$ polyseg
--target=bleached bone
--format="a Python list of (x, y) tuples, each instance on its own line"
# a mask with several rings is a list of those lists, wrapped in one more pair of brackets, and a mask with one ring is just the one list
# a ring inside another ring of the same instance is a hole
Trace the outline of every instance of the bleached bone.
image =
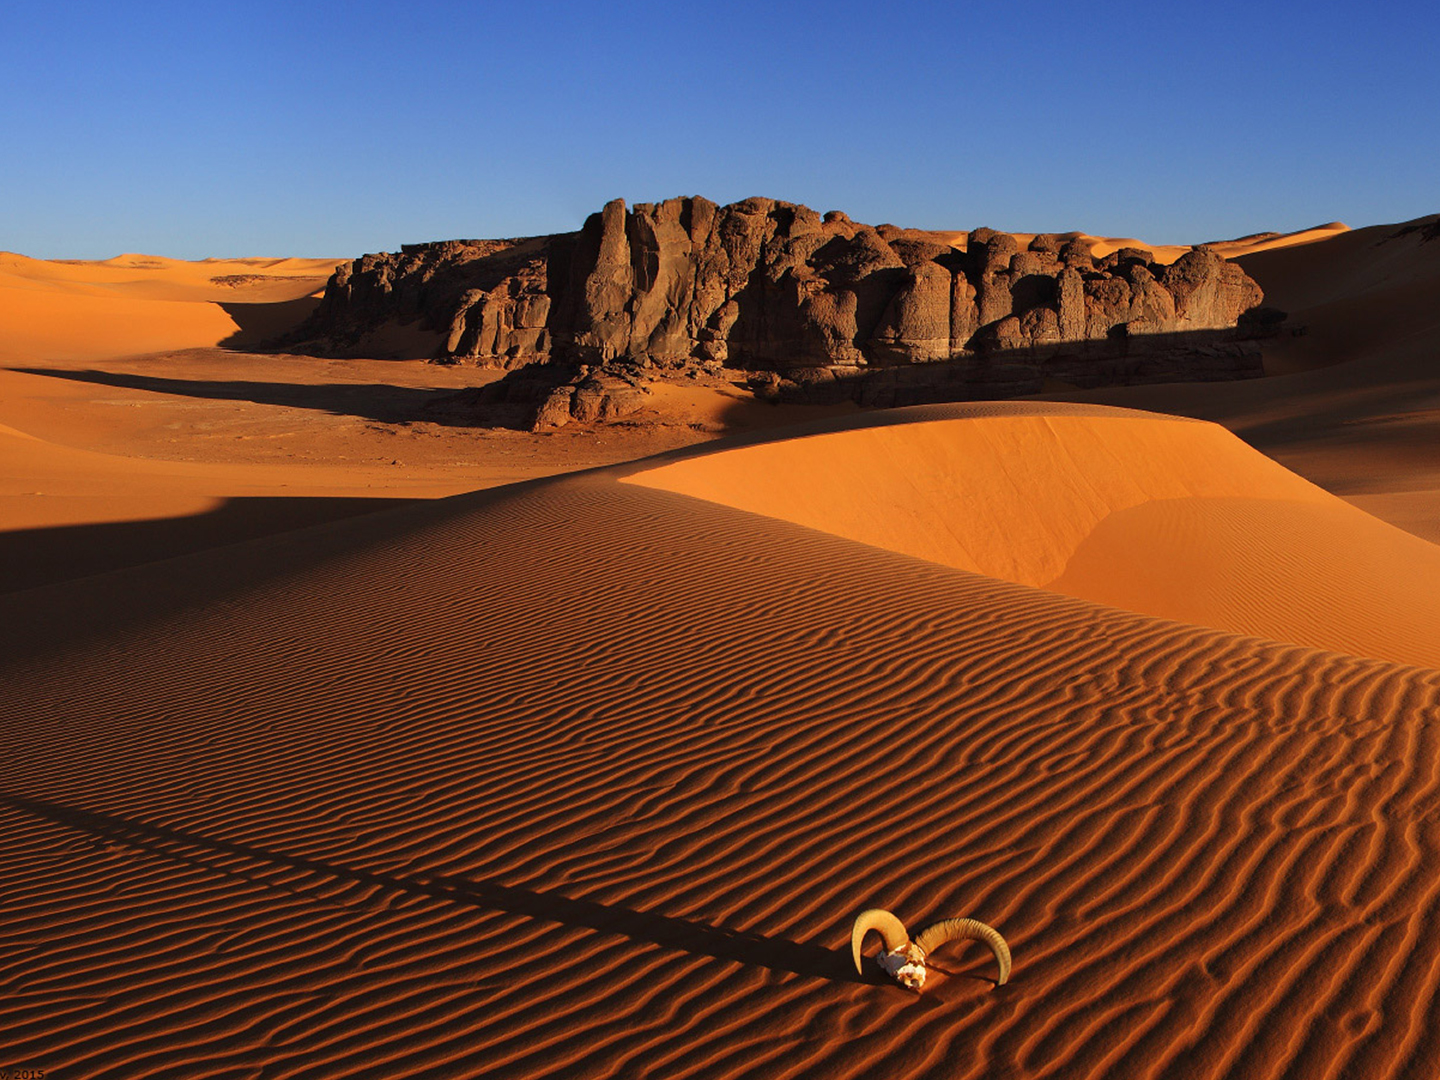
[(884, 971), (907, 989), (922, 990), (926, 974), (925, 962), (928, 955), (946, 943), (957, 940), (979, 940), (988, 945), (995, 957), (999, 968), (998, 986), (1006, 984), (1012, 965), (1011, 954), (1005, 939), (993, 928), (970, 917), (947, 919), (929, 926), (912, 941), (902, 922), (892, 913), (883, 909), (867, 909), (858, 915), (852, 927), (851, 946), (857, 973), (863, 974), (862, 947), (865, 938), (871, 930), (881, 935), (885, 947), (876, 959)]

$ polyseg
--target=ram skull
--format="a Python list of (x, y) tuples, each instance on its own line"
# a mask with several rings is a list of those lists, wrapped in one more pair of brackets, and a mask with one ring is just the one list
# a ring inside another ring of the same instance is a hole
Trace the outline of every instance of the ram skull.
[(999, 966), (998, 986), (1006, 984), (1011, 968), (1011, 954), (1005, 939), (993, 928), (972, 918), (955, 918), (943, 920), (926, 928), (912, 941), (899, 918), (885, 909), (867, 909), (858, 915), (853, 925), (851, 938), (852, 952), (857, 973), (863, 974), (862, 946), (867, 933), (874, 931), (881, 935), (884, 946), (877, 958), (882, 970), (902, 986), (918, 992), (923, 989), (926, 976), (926, 957), (942, 945), (954, 940), (980, 940), (989, 946)]

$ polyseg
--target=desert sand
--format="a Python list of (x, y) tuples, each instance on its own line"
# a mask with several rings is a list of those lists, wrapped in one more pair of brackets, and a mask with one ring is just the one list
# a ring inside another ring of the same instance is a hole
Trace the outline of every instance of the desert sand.
[(1269, 460), (1217, 425), (1112, 409), (998, 404), (926, 411), (898, 410), (854, 421), (847, 429), (684, 458), (633, 476), (629, 482), (685, 494), (969, 572), (1161, 617), (1253, 636), (1440, 668), (1440, 607), (1420, 599), (1440, 596), (1440, 548), (1378, 520)]
[(40, 260), (0, 251), (0, 359), (8, 360), (39, 353), (50, 359), (94, 357), (242, 341), (272, 336), (297, 303), (321, 288), (340, 259), (212, 259), (195, 262), (131, 254), (100, 262)]
[(1342, 233), (1330, 239), (1240, 257), (1238, 261), (1265, 288), (1266, 300), (1288, 311), (1293, 330), (1265, 348), (1265, 364), (1272, 377), (1239, 383), (1134, 387), (1046, 395), (1053, 399), (1107, 403), (1216, 421), (1288, 468), (1364, 510), (1432, 541), (1440, 541), (1440, 441), (1434, 437), (1440, 418), (1440, 387), (1434, 360), (1440, 352), (1440, 309), (1433, 300), (1440, 288), (1440, 243), (1423, 237), (1438, 219), (1432, 216), (1403, 225), (1375, 226)]
[[(332, 361), (243, 353), (192, 263), (163, 285), (110, 288), (166, 344), (126, 337), (103, 319), (7, 351), (0, 374), (0, 538), (13, 554), (0, 603), (0, 862), (7, 888), (0, 932), (0, 1060), (68, 1076), (248, 1075), (1141, 1077), (1424, 1076), (1440, 1057), (1440, 550), (1434, 540), (1437, 332), (1423, 305), (1440, 244), (1328, 228), (1288, 244), (1253, 239), (1245, 265), (1308, 332), (1281, 343), (1284, 373), (1254, 382), (1065, 393), (1071, 399), (839, 413), (769, 430), (720, 391), (666, 404), (681, 421), (601, 432), (475, 432), (434, 404), (477, 375), (408, 361)], [(848, 967), (849, 920), (878, 904), (909, 922), (972, 914), (1006, 935), (1016, 964), (1006, 987), (979, 943), (941, 951), (921, 997)], [(97, 300), (99, 273), (28, 267), (41, 295)], [(315, 287), (296, 267), (293, 282), (224, 286), (260, 289), (294, 315)], [(4, 286), (12, 325), (28, 324), (22, 285)], [(723, 421), (750, 432), (711, 442)]]
[(677, 420), (636, 432), (569, 432), (541, 440), (502, 428), (475, 433), (465, 412), (433, 407), (458, 391), (497, 375), (412, 361), (334, 360), (245, 352), (245, 347), (289, 329), (308, 313), (338, 259), (237, 259), (194, 262), (135, 255), (98, 262), (45, 261), (0, 252), (0, 555), (0, 590), (85, 575), (381, 508), (400, 500), (428, 499), (629, 458), (714, 436), (717, 414), (736, 401), (667, 401)]

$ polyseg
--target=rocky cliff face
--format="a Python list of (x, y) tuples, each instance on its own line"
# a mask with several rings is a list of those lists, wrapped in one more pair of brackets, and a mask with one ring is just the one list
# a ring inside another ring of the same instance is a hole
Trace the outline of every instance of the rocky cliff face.
[[(548, 369), (630, 367), (723, 366), (774, 375), (760, 384), (794, 396), (874, 396), (877, 384), (909, 399), (903, 388), (978, 381), (1003, 392), (1006, 365), (1049, 367), (1045, 375), (1114, 382), (1114, 362), (1148, 355), (1154, 377), (1233, 377), (1259, 373), (1258, 352), (1234, 345), (1226, 335), (1263, 299), (1260, 289), (1239, 267), (1202, 246), (1164, 267), (1140, 249), (1122, 249), (1097, 261), (1081, 240), (1039, 235), (1023, 251), (1011, 235), (976, 229), (962, 252), (922, 232), (857, 224), (838, 211), (821, 215), (803, 206), (756, 197), (722, 207), (698, 196), (630, 207), (615, 199), (576, 233), (514, 241), (454, 241), (405, 247), (399, 254), (368, 255), (337, 271), (301, 337), (335, 353), (387, 321), (418, 324), (441, 334), (440, 358), (514, 368), (539, 362)], [(875, 373), (951, 360), (946, 377)]]

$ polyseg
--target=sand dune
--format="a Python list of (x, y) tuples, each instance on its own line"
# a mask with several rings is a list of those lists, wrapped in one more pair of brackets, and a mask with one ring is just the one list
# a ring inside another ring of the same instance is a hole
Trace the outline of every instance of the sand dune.
[(0, 592), (112, 570), (379, 509), (398, 501), (430, 499), (627, 459), (648, 446), (656, 451), (705, 437), (687, 427), (603, 439), (581, 432), (537, 442), (521, 431), (477, 431), (426, 411), (426, 402), (443, 399), (474, 376), (428, 365), (372, 361), (318, 361), (214, 351), (103, 361), (105, 370), (55, 364), (39, 373), (0, 369)]
[(1265, 364), (1272, 377), (1235, 383), (1123, 387), (1063, 394), (1067, 400), (1104, 403), (1197, 417), (1219, 422), (1271, 457), (1320, 486), (1433, 541), (1440, 541), (1440, 444), (1434, 435), (1440, 420), (1440, 385), (1434, 360), (1440, 352), (1440, 242), (1424, 239), (1432, 217), (1408, 223), (1359, 229), (1305, 245), (1241, 257), (1240, 262), (1265, 290), (1267, 301), (1289, 311), (1292, 333), (1265, 343)]
[(1227, 258), (1235, 258), (1260, 252), (1305, 245), (1331, 239), (1349, 231), (1350, 227), (1343, 222), (1335, 221), (1305, 229), (1284, 233), (1265, 232), (1227, 241), (1214, 242), (1211, 246)]
[(1275, 464), (1217, 425), (1098, 407), (992, 404), (904, 410), (905, 425), (852, 420), (807, 437), (697, 455), (637, 473), (630, 482), (707, 499), (960, 569), (1158, 616), (1243, 634), (1440, 668), (1440, 555), (1440, 549), (1362, 512)]
[[(1115, 518), (1155, 556), (1156, 523), (1122, 524), (1135, 508), (1253, 499), (1310, 512), (1327, 500), (1199, 423), (1022, 407), (853, 430), (658, 461), (435, 501), (0, 598), (0, 791), (7, 916), (0, 928), (0, 1046), (59, 1075), (334, 1075), (371, 1071), (490, 1076), (1415, 1076), (1440, 1057), (1440, 831), (1440, 672), (1186, 626), (863, 543), (853, 511), (880, 497), (864, 470), (867, 453), (936, 463), (908, 504), (917, 514), (960, 482), (935, 455), (952, 440), (987, 486), (970, 519), (931, 517), (933, 548), (993, 559), (979, 515), (1020, 514), (1027, 500), (1004, 485), (1023, 478), (1099, 519), (1086, 536), (1061, 519), (1015, 562), (1049, 574), (1057, 550), (1078, 553)], [(997, 990), (987, 950), (974, 944), (941, 957), (923, 998), (847, 972), (849, 918), (876, 903), (914, 921), (970, 913), (1001, 927), (1016, 954), (1012, 983)], [(717, 483), (746, 460), (751, 485), (794, 491), (782, 467), (828, 449), (831, 475), (851, 468), (861, 493), (817, 528), (655, 486), (656, 476)], [(1063, 462), (1005, 463), (1009, 446), (1043, 450), (1045, 425), (1077, 444), (1077, 469), (1111, 458), (1092, 492), (1065, 482)], [(1193, 439), (1206, 448), (1210, 470), (1188, 474), (1173, 452)], [(1360, 529), (1331, 540), (1355, 561), (1371, 553)]]
[(1424, 240), (1419, 228), (1435, 219), (1423, 218), (1405, 225), (1374, 226), (1335, 236), (1319, 246), (1260, 251), (1242, 256), (1241, 264), (1265, 289), (1267, 302), (1290, 312), (1292, 322), (1305, 328), (1305, 334), (1267, 352), (1267, 369), (1278, 373), (1303, 370), (1351, 360), (1363, 355), (1382, 356), (1399, 346), (1423, 340), (1433, 346), (1440, 337), (1440, 309), (1433, 300), (1440, 283), (1440, 255), (1433, 241)]
[[(265, 305), (273, 315), (284, 301), (300, 301), (323, 287), (337, 259), (214, 259), (192, 262), (152, 256), (125, 255), (106, 261), (53, 261), (0, 252), (0, 362), (105, 357), (211, 345), (247, 336), (236, 316), (243, 305)], [(257, 338), (282, 327), (250, 328)]]
[[(1208, 245), (1226, 258), (1234, 258), (1258, 252), (1304, 245), (1328, 239), (1347, 231), (1349, 227), (1339, 221), (1287, 233), (1266, 232), (1229, 240), (1207, 241)], [(1153, 244), (1134, 238), (1118, 238), (1085, 234), (1080, 235), (1092, 244), (1092, 253), (1099, 259), (1123, 247), (1135, 247), (1152, 250), (1158, 262), (1171, 263), (1190, 250), (1193, 244)]]

